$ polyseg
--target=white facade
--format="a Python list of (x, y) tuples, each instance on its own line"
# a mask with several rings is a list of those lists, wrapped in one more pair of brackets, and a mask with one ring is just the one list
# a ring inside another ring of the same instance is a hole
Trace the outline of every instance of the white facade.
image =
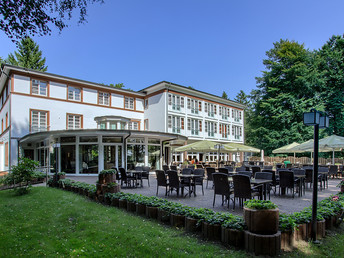
[[(124, 90), (52, 74), (25, 69), (4, 64), (0, 79), (0, 101), (1, 105), (0, 116), (2, 123), (0, 138), (0, 171), (8, 171), (11, 165), (15, 165), (18, 159), (19, 143), (21, 139), (36, 132), (51, 131), (102, 129), (129, 130), (157, 132), (185, 136), (192, 140), (208, 139), (223, 142), (243, 142), (244, 138), (243, 131), (243, 106), (235, 102), (223, 99), (209, 94), (166, 82), (162, 82), (144, 89), (138, 92)], [(144, 141), (147, 147), (149, 139), (147, 135)], [(35, 158), (41, 154), (35, 152)], [(98, 153), (103, 157), (103, 150)]]

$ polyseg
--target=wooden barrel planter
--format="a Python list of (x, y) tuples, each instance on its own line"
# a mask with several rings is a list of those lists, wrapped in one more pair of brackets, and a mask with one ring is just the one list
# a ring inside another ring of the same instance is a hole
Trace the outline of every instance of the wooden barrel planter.
[(96, 190), (97, 194), (100, 194), (102, 191), (102, 184), (98, 183), (96, 185)]
[(136, 214), (141, 215), (145, 215), (146, 211), (146, 206), (147, 205), (143, 204), (136, 203)]
[(119, 208), (123, 208), (123, 209), (127, 210), (127, 200), (123, 199), (119, 199)]
[(105, 197), (105, 194), (104, 196), (104, 204), (107, 205), (111, 205), (111, 201), (110, 197)]
[(99, 174), (98, 177), (98, 183), (101, 184), (105, 184), (105, 175), (103, 174)]
[(221, 241), (221, 225), (217, 224), (211, 224), (204, 222), (202, 222), (202, 235), (204, 239), (212, 240), (217, 241)]
[(115, 207), (119, 207), (119, 198), (113, 198), (111, 202), (111, 205)]
[(146, 215), (148, 218), (157, 219), (158, 215), (158, 207), (146, 206)]
[(242, 248), (245, 246), (244, 241), (244, 231), (237, 230), (224, 227), (221, 227), (221, 242), (226, 246), (233, 246), (238, 248)]
[(162, 209), (159, 209), (158, 207), (158, 210), (157, 215), (158, 221), (165, 223), (170, 223), (170, 213)]
[(112, 183), (115, 181), (115, 174), (104, 174), (106, 175), (102, 175), (104, 176), (104, 180), (105, 184)]
[(132, 212), (136, 212), (136, 202), (132, 202), (128, 201), (127, 204), (127, 211)]
[(300, 224), (296, 226), (294, 233), (294, 239), (295, 241), (299, 241), (303, 240), (306, 241), (307, 239), (307, 225), (305, 222), (304, 224)]
[(279, 224), (279, 209), (273, 209), (259, 210), (251, 209), (244, 207), (244, 219), (248, 227), (248, 230), (253, 233), (267, 235), (274, 234), (278, 232)]
[(343, 213), (343, 211), (341, 211), (341, 212), (335, 215), (333, 219), (334, 219), (334, 225), (335, 227), (339, 227), (342, 221), (341, 217)]
[(174, 214), (172, 213), (170, 216), (170, 220), (171, 226), (176, 227), (184, 227), (185, 225), (185, 217), (184, 215), (180, 215)]
[(104, 197), (101, 193), (100, 195), (96, 195), (96, 201), (102, 203), (104, 202)]
[[(321, 238), (325, 237), (325, 220), (321, 220), (323, 221), (317, 221), (317, 239), (323, 239)], [(311, 238), (312, 227), (312, 223), (311, 222), (307, 224), (307, 237), (310, 238)]]
[(330, 230), (334, 228), (334, 216), (330, 216), (329, 218), (325, 218), (325, 226), (326, 230)]
[(202, 229), (201, 225), (197, 225), (198, 220), (196, 219), (191, 218), (187, 217), (185, 217), (185, 230), (188, 232), (192, 233), (201, 232), (201, 227)]
[(284, 251), (292, 251), (294, 247), (294, 231), (290, 230), (282, 232), (281, 233), (281, 249)]
[(275, 256), (279, 254), (280, 254), (281, 248), (281, 232), (277, 232), (276, 234), (266, 235), (256, 234), (248, 231), (244, 231), (245, 243), (245, 247), (246, 251), (254, 253), (256, 255), (264, 255)]

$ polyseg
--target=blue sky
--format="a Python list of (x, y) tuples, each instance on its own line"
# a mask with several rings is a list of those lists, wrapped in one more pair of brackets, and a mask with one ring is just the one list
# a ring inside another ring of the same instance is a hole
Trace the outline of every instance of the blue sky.
[[(286, 1), (266, 0), (235, 1), (223, 0), (105, 0), (105, 4), (91, 5), (88, 9), (88, 23), (78, 26), (75, 20), (68, 22), (69, 27), (60, 34), (54, 29), (51, 36), (34, 37), (47, 60), (48, 72), (90, 81), (104, 83), (123, 83), (128, 88), (138, 90), (163, 80), (169, 81), (219, 95), (225, 90), (232, 100), (241, 89), (247, 94), (256, 87), (255, 77), (260, 76), (264, 68), (262, 61), (265, 57), (265, 52), (273, 47), (273, 43), (282, 38), (297, 41), (310, 49), (318, 49), (333, 35), (342, 35), (344, 26), (343, 11), (344, 1), (290, 0)], [(8, 54), (16, 50), (15, 45), (0, 31), (0, 56), (6, 58)]]

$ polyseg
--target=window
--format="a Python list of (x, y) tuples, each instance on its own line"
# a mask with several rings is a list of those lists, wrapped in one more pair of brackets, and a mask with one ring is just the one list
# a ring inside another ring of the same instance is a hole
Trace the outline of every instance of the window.
[(130, 123), (129, 121), (129, 130), (139, 130), (139, 122), (135, 121), (131, 121)]
[(184, 108), (184, 97), (181, 97), (181, 107)]
[(81, 89), (79, 88), (68, 86), (68, 100), (81, 101)]
[(134, 98), (130, 97), (125, 97), (125, 109), (134, 109)]
[(209, 117), (214, 117), (214, 114), (216, 114), (216, 106), (213, 104), (207, 103), (205, 107), (205, 111)]
[(216, 132), (216, 123), (214, 122), (207, 121), (205, 125), (205, 132), (207, 132), (208, 137), (214, 137)]
[(199, 131), (203, 130), (202, 129), (202, 121), (201, 121), (197, 119), (188, 119), (188, 130), (191, 130), (191, 135), (199, 135)]
[(82, 115), (72, 114), (67, 114), (67, 129), (81, 129), (82, 127), (82, 119), (83, 119)]
[(181, 118), (181, 129), (184, 130), (184, 118)]
[(99, 92), (98, 97), (98, 104), (103, 105), (109, 106), (110, 102), (109, 101), (109, 93)]
[(115, 130), (117, 129), (117, 123), (115, 122), (110, 122), (110, 129)]
[(1, 134), (4, 130), (4, 122), (2, 118), (1, 123)]
[(145, 99), (144, 101), (144, 105), (145, 109), (148, 109), (148, 103), (149, 105), (148, 99)]
[(168, 128), (172, 128), (172, 117), (170, 116), (168, 116)]
[(8, 146), (9, 146), (7, 141), (5, 144), (5, 166), (8, 166), (9, 164), (9, 151)]
[(47, 82), (45, 81), (36, 80), (32, 80), (32, 94), (44, 96), (47, 96)]
[(219, 133), (223, 139), (224, 138), (227, 139), (229, 135), (229, 125), (225, 124), (220, 124), (219, 127)]
[(181, 98), (180, 96), (172, 95), (172, 109), (175, 110), (180, 111), (181, 107)]
[(106, 129), (106, 123), (105, 122), (101, 122), (99, 125), (100, 129)]
[(5, 116), (5, 127), (7, 130), (8, 126), (8, 111)]
[(190, 109), (191, 109), (191, 100), (189, 99), (187, 99), (187, 108)]
[(199, 110), (200, 110), (199, 101), (197, 100), (191, 99), (191, 105), (190, 103), (191, 107), (191, 113), (196, 114), (198, 114)]
[(48, 130), (48, 126), (49, 112), (47, 111), (35, 110), (31, 110), (30, 113), (30, 131), (33, 132), (47, 131)]
[(202, 132), (202, 121), (199, 121), (199, 131)]
[(145, 119), (144, 122), (144, 130), (149, 130), (149, 128), (148, 119)]
[(170, 94), (168, 94), (168, 105), (172, 105), (172, 95)]
[(187, 119), (187, 129), (190, 130), (191, 130), (191, 119)]
[(199, 103), (199, 110), (201, 113), (202, 109), (202, 105), (201, 101), (197, 102)]

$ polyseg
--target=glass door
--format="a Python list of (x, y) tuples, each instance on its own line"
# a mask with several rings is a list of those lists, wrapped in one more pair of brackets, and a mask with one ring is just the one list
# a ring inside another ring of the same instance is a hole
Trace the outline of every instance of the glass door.
[(105, 145), (104, 148), (104, 168), (105, 170), (113, 168), (113, 167), (118, 168), (123, 166), (122, 161), (122, 145)]

